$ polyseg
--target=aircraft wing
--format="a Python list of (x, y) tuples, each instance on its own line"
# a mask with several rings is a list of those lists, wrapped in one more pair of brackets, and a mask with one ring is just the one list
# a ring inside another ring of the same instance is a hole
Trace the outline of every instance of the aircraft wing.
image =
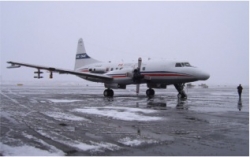
[(106, 80), (110, 80), (114, 79), (110, 76), (98, 74), (87, 73), (83, 72), (77, 72), (72, 70), (58, 69), (60, 68), (49, 67), (36, 65), (23, 63), (8, 61), (7, 63), (11, 64), (12, 65), (6, 68), (18, 68), (22, 66), (33, 68), (35, 68), (41, 70), (47, 70), (51, 72), (51, 73), (54, 72), (58, 72), (60, 74), (72, 74), (72, 75), (88, 77), (102, 79)]

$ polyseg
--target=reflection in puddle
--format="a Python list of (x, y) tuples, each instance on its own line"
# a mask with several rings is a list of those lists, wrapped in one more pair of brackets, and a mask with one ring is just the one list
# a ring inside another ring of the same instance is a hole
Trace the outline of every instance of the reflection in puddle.
[(184, 99), (178, 98), (177, 101), (176, 109), (185, 110), (183, 109), (188, 110), (188, 107), (184, 104), (186, 104), (186, 99)]
[(104, 100), (109, 102), (110, 101), (114, 101), (113, 97), (104, 97)]
[(240, 98), (239, 98), (237, 106), (238, 106), (239, 111), (241, 111), (242, 107), (242, 102)]
[(147, 108), (152, 108), (158, 110), (167, 110), (167, 104), (165, 100), (160, 100), (148, 99), (147, 104)]

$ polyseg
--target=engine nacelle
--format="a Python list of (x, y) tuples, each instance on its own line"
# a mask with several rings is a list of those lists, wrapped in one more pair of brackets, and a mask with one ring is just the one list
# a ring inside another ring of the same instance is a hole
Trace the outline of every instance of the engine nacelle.
[(149, 88), (162, 89), (166, 89), (167, 87), (167, 85), (166, 84), (152, 83), (148, 83), (147, 86)]
[(101, 73), (102, 74), (106, 72), (106, 69), (104, 68), (100, 68), (96, 67), (98, 68), (91, 68), (90, 67), (89, 72), (94, 73)]
[(119, 89), (126, 89), (126, 85), (115, 83), (111, 83), (113, 84), (104, 84), (106, 88)]
[(127, 72), (126, 75), (127, 76), (131, 78), (133, 78), (134, 74), (131, 72)]

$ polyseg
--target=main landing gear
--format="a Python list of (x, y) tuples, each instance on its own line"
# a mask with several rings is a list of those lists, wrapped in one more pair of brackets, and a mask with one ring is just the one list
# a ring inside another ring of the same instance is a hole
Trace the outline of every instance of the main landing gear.
[(182, 89), (184, 89), (184, 85), (186, 84), (182, 83), (180, 84), (174, 84), (175, 87), (178, 92), (179, 92), (177, 96), (178, 98), (185, 99), (187, 98), (187, 96), (184, 90)]
[[(187, 96), (184, 90), (184, 83), (180, 83), (182, 84), (174, 84), (175, 87), (178, 92), (179, 92), (177, 96), (178, 98), (185, 99), (187, 98)], [(104, 96), (107, 97), (113, 97), (114, 95), (114, 91), (112, 89), (108, 88), (109, 89), (105, 89), (103, 93)], [(146, 93), (147, 97), (151, 98), (154, 97), (155, 93), (155, 91), (151, 88), (150, 88), (146, 90)]]
[[(108, 88), (109, 89), (105, 89), (103, 93), (104, 97), (113, 97), (114, 95), (114, 91), (113, 90)], [(155, 95), (155, 91), (154, 90), (150, 88), (151, 89), (147, 89), (146, 91), (146, 95), (151, 98), (152, 97)]]
[(113, 90), (108, 88), (109, 89), (105, 89), (103, 93), (104, 96), (107, 97), (113, 97), (114, 95), (114, 91)]

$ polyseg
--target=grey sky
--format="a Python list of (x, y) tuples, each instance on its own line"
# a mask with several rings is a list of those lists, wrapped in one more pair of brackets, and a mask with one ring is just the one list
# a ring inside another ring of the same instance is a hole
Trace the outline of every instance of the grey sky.
[[(34, 69), (27, 68), (13, 69), (6, 69), (7, 64), (6, 61), (16, 61), (57, 67), (67, 69), (73, 69), (74, 65), (77, 42), (79, 38), (83, 38), (86, 50), (89, 55), (97, 60), (118, 62), (123, 61), (136, 61), (140, 56), (144, 61), (149, 57), (153, 59), (164, 59), (187, 60), (193, 65), (205, 70), (210, 73), (211, 77), (206, 82), (207, 84), (222, 85), (226, 84), (237, 85), (240, 83), (244, 85), (248, 84), (249, 79), (249, 6), (247, 2), (0, 2), (1, 8), (1, 69), (2, 81), (15, 80), (34, 80), (33, 75)], [(80, 79), (75, 76), (63, 75), (55, 75), (55, 80), (60, 80), (79, 81)], [(44, 74), (45, 80), (49, 78), (48, 74)]]

